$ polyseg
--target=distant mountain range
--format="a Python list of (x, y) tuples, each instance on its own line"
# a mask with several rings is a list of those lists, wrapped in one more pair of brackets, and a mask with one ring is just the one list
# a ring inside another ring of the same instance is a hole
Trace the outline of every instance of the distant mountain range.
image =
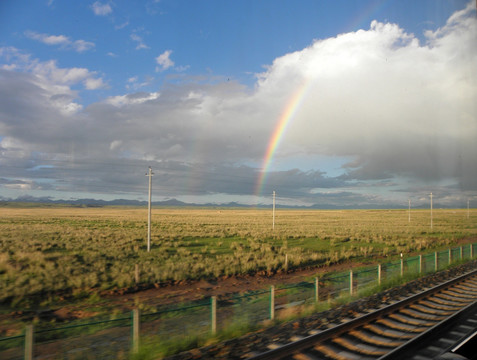
[[(148, 205), (147, 201), (120, 199), (109, 200), (82, 198), (84, 199), (75, 199), (65, 200), (63, 199), (55, 200), (49, 197), (44, 197), (22, 196), (15, 199), (0, 197), (0, 206), (4, 206), (8, 204), (19, 204), (24, 203), (36, 204), (65, 205), (89, 207), (116, 206), (135, 206), (139, 207)], [(177, 207), (255, 207), (257, 206), (246, 205), (233, 202), (223, 204), (205, 203), (207, 204), (186, 203), (173, 198), (168, 200), (160, 201), (153, 201), (152, 206)], [(268, 205), (257, 205), (260, 207), (268, 207)]]
[[(48, 205), (60, 205), (80, 207), (124, 206), (145, 207), (149, 204), (147, 201), (120, 199), (109, 200), (93, 199), (57, 200), (47, 197), (22, 196), (15, 199), (0, 197), (0, 207), (11, 206), (18, 206), (26, 204), (31, 204), (31, 206)], [(219, 207), (224, 208), (270, 208), (272, 204), (259, 204), (251, 205), (234, 202), (224, 203), (207, 203), (203, 204), (187, 203), (174, 199), (160, 201), (153, 201), (152, 205), (156, 207), (211, 207), (215, 208)], [(334, 210), (345, 209), (406, 209), (408, 207), (371, 204), (363, 206), (338, 206), (330, 204), (316, 204), (308, 206), (303, 206), (283, 205), (277, 204), (276, 208), (305, 209)], [(420, 206), (414, 206), (413, 209), (425, 209), (430, 206), (422, 205)], [(434, 204), (434, 208), (444, 208), (447, 206), (442, 206), (438, 204)]]

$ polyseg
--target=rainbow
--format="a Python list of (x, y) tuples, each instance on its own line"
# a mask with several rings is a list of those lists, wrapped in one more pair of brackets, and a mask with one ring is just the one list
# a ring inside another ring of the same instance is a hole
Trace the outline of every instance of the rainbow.
[(282, 112), (280, 117), (269, 141), (263, 161), (261, 170), (255, 189), (255, 195), (259, 197), (266, 181), (266, 177), (276, 151), (290, 123), (303, 101), (309, 87), (309, 81), (305, 81), (293, 94)]
[[(269, 141), (262, 164), (261, 170), (255, 189), (255, 195), (260, 196), (262, 192), (270, 166), (273, 160), (274, 155), (291, 121), (303, 102), (304, 99), (311, 82), (308, 80), (303, 83), (295, 92), (289, 100), (283, 111)], [(389, 0), (385, 0), (383, 1), (378, 1), (370, 2), (368, 6), (362, 8), (362, 10), (352, 19), (347, 27), (352, 31), (356, 28), (360, 28), (363, 26), (369, 26), (372, 17), (379, 14), (384, 9), (389, 6), (390, 2)]]

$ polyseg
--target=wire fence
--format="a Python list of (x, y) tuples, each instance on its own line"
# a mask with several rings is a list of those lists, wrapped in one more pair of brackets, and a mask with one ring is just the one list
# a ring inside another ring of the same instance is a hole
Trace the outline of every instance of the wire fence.
[(180, 341), (186, 338), (204, 337), (236, 327), (261, 324), (277, 319), (282, 319), (299, 312), (308, 306), (312, 306), (323, 303), (327, 304), (344, 296), (359, 296), (360, 292), (374, 287), (382, 283), (410, 275), (424, 275), (441, 270), (454, 263), (474, 259), (477, 243), (442, 251), (406, 258), (402, 258), (392, 262), (336, 273), (325, 274), (308, 281), (292, 284), (273, 286), (267, 289), (220, 298), (212, 297), (205, 301), (185, 303), (155, 312), (142, 314), (137, 310), (133, 310), (131, 314), (111, 319), (103, 319), (53, 328), (35, 328), (31, 325), (26, 326), (23, 333), (15, 336), (0, 338), (0, 359), (31, 359), (38, 358), (61, 359), (126, 359), (139, 348), (140, 339), (154, 337), (158, 343)]

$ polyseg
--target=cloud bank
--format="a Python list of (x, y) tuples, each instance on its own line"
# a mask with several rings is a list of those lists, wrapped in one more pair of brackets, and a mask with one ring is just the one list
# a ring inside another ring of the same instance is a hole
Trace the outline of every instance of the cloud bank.
[[(477, 191), (477, 142), (477, 26), (473, 6), (470, 2), (466, 9), (455, 13), (441, 29), (426, 32), (424, 43), (395, 24), (373, 21), (368, 29), (317, 40), (304, 49), (277, 58), (260, 73), (253, 89), (237, 82), (183, 77), (165, 84), (154, 92), (137, 92), (118, 95), (82, 106), (78, 92), (102, 88), (105, 82), (95, 72), (82, 68), (59, 68), (54, 61), (40, 62), (14, 48), (0, 48), (0, 162), (4, 187), (30, 188), (70, 192), (129, 194), (136, 196), (144, 191), (142, 171), (153, 165), (158, 196), (177, 197), (182, 195), (209, 196), (215, 194), (252, 195), (261, 170), (262, 160), (277, 123), (298, 88), (307, 87), (276, 151), (264, 191), (276, 190), (281, 195), (302, 203), (326, 201), (336, 204), (348, 201), (365, 204), (393, 201), (433, 188), (451, 203), (461, 201)], [(171, 51), (167, 50), (150, 63), (158, 72), (172, 67)], [(64, 44), (66, 38), (36, 34), (37, 40), (56, 45)], [(106, 15), (113, 10), (97, 2), (92, 8), (97, 15)], [(334, 162), (336, 166), (332, 175), (328, 165)]]

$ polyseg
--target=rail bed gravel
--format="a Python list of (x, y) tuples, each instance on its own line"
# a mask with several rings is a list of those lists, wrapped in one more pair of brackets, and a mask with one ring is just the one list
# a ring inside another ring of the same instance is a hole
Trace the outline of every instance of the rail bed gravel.
[(339, 324), (344, 318), (353, 318), (360, 314), (394, 302), (415, 293), (465, 273), (477, 267), (477, 260), (468, 263), (432, 274), (384, 291), (323, 312), (316, 313), (309, 316), (266, 328), (240, 337), (212, 345), (188, 351), (168, 357), (169, 360), (216, 359), (245, 359), (254, 354), (267, 351), (270, 344), (285, 344), (290, 342), (293, 337), (304, 337), (309, 335), (309, 331), (314, 329), (319, 330), (327, 329), (334, 324)]

